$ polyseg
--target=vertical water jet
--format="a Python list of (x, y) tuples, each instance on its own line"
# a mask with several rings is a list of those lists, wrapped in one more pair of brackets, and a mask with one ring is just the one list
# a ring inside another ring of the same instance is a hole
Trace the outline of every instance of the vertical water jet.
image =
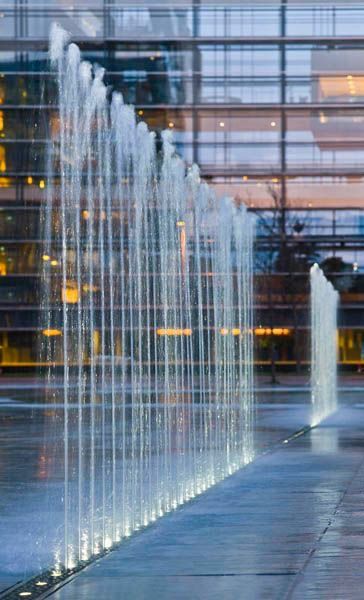
[[(58, 260), (52, 285), (52, 310), (47, 313), (48, 327), (58, 313), (60, 330), (58, 354), (63, 365), (61, 393), (56, 397), (63, 410), (55, 413), (63, 428), (64, 520), (55, 549), (58, 563), (68, 568), (81, 560), (89, 559), (234, 472), (252, 459), (253, 387), (252, 257), (253, 223), (244, 206), (237, 206), (230, 198), (219, 198), (201, 179), (197, 165), (188, 168), (177, 154), (170, 131), (162, 133), (161, 151), (157, 150), (156, 135), (142, 122), (137, 123), (135, 112), (116, 91), (110, 94), (103, 81), (104, 70), (81, 60), (79, 51), (60, 27), (52, 27), (50, 56), (57, 73), (59, 97), (59, 137), (53, 146), (52, 171), (60, 182), (47, 197), (47, 251)], [(44, 271), (44, 287), (50, 296), (49, 273)], [(55, 382), (56, 370), (50, 369), (49, 383)]]

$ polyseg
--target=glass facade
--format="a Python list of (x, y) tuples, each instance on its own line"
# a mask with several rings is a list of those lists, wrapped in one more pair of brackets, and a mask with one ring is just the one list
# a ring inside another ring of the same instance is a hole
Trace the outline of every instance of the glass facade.
[(257, 218), (256, 337), (259, 363), (269, 362), (272, 335), (280, 363), (290, 365), (297, 361), (299, 347), (307, 344), (307, 269), (314, 259), (323, 264), (341, 293), (340, 361), (352, 366), (364, 361), (364, 10), (362, 2), (297, 1), (255, 2), (176, 1), (164, 3), (147, 0), (132, 3), (90, 0), (86, 2), (15, 0), (0, 8), (0, 367), (33, 367), (37, 360), (37, 340), (39, 325), (39, 279), (42, 260), (40, 210), (47, 191), (46, 165), (47, 147), (58, 129), (55, 84), (47, 55), (49, 25), (55, 20), (68, 30), (89, 60), (106, 66), (106, 83), (123, 93), (125, 101), (135, 105), (139, 116), (154, 130), (173, 129), (178, 150), (188, 162), (198, 162), (204, 177), (222, 193), (246, 203)]

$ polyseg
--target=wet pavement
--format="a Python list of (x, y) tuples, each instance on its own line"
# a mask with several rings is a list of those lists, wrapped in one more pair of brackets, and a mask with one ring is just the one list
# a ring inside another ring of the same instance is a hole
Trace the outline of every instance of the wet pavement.
[[(364, 579), (361, 566), (364, 556), (364, 399), (362, 392), (343, 392), (341, 396), (342, 408), (321, 426), (287, 444), (283, 443), (291, 434), (309, 423), (309, 397), (307, 391), (275, 391), (258, 394), (256, 449), (258, 458), (250, 465), (174, 513), (164, 517), (147, 530), (136, 535), (111, 554), (92, 565), (51, 596), (56, 600), (109, 600), (124, 598), (158, 600), (199, 599), (324, 598), (363, 599)], [(62, 484), (62, 473), (53, 472), (44, 434), (48, 408), (39, 403), (27, 403), (27, 392), (19, 393), (15, 403), (9, 390), (0, 401), (0, 591), (42, 570), (47, 560), (47, 547), (63, 511), (58, 516), (57, 501)]]
[(118, 550), (89, 567), (51, 596), (55, 600), (85, 600), (131, 598), (135, 600), (181, 600), (292, 599), (362, 600), (364, 584), (364, 404), (360, 404), (361, 396), (350, 406), (344, 406), (321, 426), (262, 456), (249, 466), (213, 488), (188, 505), (162, 519), (152, 528), (136, 536)]

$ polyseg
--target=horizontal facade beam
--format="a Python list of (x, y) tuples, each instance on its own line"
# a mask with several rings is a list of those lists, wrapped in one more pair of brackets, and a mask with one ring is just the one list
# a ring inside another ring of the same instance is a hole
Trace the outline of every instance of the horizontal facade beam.
[[(333, 48), (340, 46), (356, 47), (364, 44), (364, 35), (340, 36), (287, 36), (283, 37), (277, 36), (222, 36), (190, 37), (174, 36), (157, 38), (153, 36), (142, 36), (138, 39), (134, 37), (104, 37), (86, 38), (73, 36), (72, 40), (83, 50), (95, 49), (110, 50), (116, 47), (137, 47), (150, 45), (155, 47), (161, 44), (170, 46), (183, 45), (184, 49), (192, 48), (197, 45), (229, 46), (238, 45), (283, 45), (288, 44), (311, 45), (325, 45)], [(39, 50), (48, 51), (49, 43), (48, 38), (41, 37), (37, 38), (23, 37), (16, 38), (9, 37), (0, 39), (0, 50)]]

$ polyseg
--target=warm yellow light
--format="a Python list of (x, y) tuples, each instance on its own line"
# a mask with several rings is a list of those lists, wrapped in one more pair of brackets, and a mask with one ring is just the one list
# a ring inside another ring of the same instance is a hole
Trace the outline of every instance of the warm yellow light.
[(0, 146), (0, 170), (3, 174), (6, 170), (6, 151), (4, 146)]
[(232, 335), (236, 336), (240, 335), (241, 331), (239, 328), (233, 328), (231, 331)]
[(100, 289), (98, 287), (94, 285), (92, 286), (88, 284), (84, 284), (82, 287), (83, 291), (86, 292), (96, 292)]
[(75, 284), (67, 283), (65, 290), (63, 287), (62, 292), (62, 301), (65, 303), (70, 304), (74, 304), (78, 303), (79, 299), (79, 293), (77, 288)]
[(50, 260), (50, 256), (46, 254), (45, 253), (42, 257), (43, 262), (44, 261), (48, 261)]
[(279, 181), (279, 179), (277, 178), (273, 178), (272, 177), (271, 182), (276, 183), (280, 182)]
[(32, 176), (28, 176), (27, 178), (27, 182), (30, 186), (33, 182), (33, 178)]
[(168, 123), (168, 127), (171, 128), (175, 127), (174, 126), (174, 124), (172, 121)]
[(4, 261), (0, 261), (0, 276), (6, 276), (7, 274), (7, 263)]
[(347, 79), (350, 80), (354, 79), (353, 78), (352, 75), (347, 75)]
[(220, 334), (225, 336), (228, 335), (229, 331), (227, 328), (221, 328), (220, 330)]
[(54, 329), (46, 329), (42, 331), (43, 335), (47, 337), (53, 337), (62, 335), (62, 333), (60, 330)]
[(185, 221), (177, 221), (176, 225), (179, 227), (184, 227), (185, 225)]
[(89, 216), (89, 211), (87, 210), (83, 210), (82, 212), (82, 216), (84, 220), (88, 220), (90, 215)]
[(51, 261), (51, 265), (53, 266), (57, 266), (58, 265), (58, 261), (54, 259), (54, 260)]
[(283, 335), (283, 329), (281, 328), (273, 328), (273, 335), (279, 335), (277, 336)]
[(157, 330), (157, 335), (162, 336), (183, 336), (181, 335), (189, 336), (193, 333), (191, 329), (171, 328), (160, 328), (158, 329)]
[(247, 181), (248, 180), (248, 176), (246, 175), (245, 175), (242, 177), (243, 181)]
[(0, 111), (0, 131), (3, 131), (4, 127), (4, 115), (3, 111)]
[(283, 328), (283, 335), (289, 335), (290, 331), (288, 328)]
[(138, 115), (142, 116), (144, 113), (144, 111), (140, 109), (138, 112)]
[(45, 187), (45, 182), (44, 180), (40, 180), (39, 184), (39, 188), (42, 189), (46, 188)]
[(265, 335), (266, 331), (265, 328), (256, 328), (254, 331), (255, 335)]

